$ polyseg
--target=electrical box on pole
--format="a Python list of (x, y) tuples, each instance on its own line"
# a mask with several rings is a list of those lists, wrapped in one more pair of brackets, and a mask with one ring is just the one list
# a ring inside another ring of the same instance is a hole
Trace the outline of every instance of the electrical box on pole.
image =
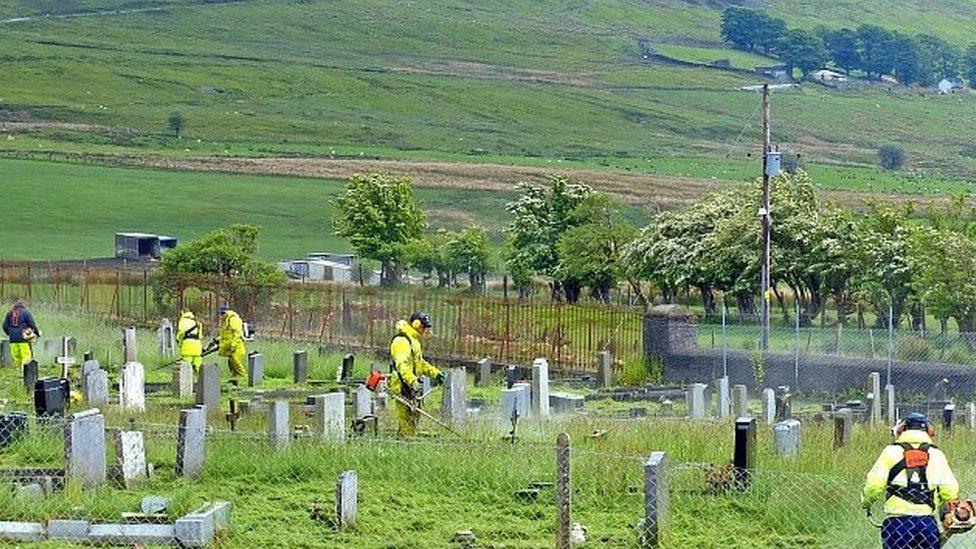
[(765, 171), (765, 175), (772, 179), (782, 174), (781, 159), (781, 151), (771, 151), (766, 154)]

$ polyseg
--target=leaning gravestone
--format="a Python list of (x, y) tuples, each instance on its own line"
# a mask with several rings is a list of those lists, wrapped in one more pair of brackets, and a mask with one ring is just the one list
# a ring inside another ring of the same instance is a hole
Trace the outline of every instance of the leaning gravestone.
[(173, 396), (179, 399), (184, 399), (188, 398), (194, 394), (193, 366), (189, 363), (181, 360), (174, 367), (172, 374), (171, 389)]
[(170, 358), (174, 356), (176, 347), (175, 334), (174, 328), (172, 322), (167, 318), (162, 318), (160, 325), (156, 332), (157, 344), (157, 351), (160, 356)]
[(120, 404), (123, 409), (139, 411), (145, 411), (145, 374), (143, 365), (138, 362), (129, 362), (123, 365), (122, 374), (119, 380), (119, 392)]
[(191, 409), (181, 410), (177, 438), (177, 451), (176, 472), (177, 476), (191, 478), (197, 477), (202, 473), (205, 456), (206, 410), (203, 406), (197, 406)]
[(220, 383), (219, 366), (215, 363), (202, 365), (195, 388), (196, 404), (205, 406), (208, 413), (216, 413), (220, 408)]
[(84, 382), (85, 388), (84, 393), (88, 406), (103, 406), (108, 404), (109, 396), (109, 385), (108, 374), (107, 370), (97, 369), (85, 375)]
[(78, 480), (84, 489), (94, 488), (104, 483), (106, 479), (106, 460), (105, 427), (104, 418), (97, 408), (70, 415), (64, 431), (64, 445), (66, 460), (66, 474), (68, 478)]
[(118, 459), (122, 482), (126, 489), (133, 488), (139, 481), (147, 478), (147, 467), (144, 444), (144, 437), (142, 431), (115, 431), (116, 454)]

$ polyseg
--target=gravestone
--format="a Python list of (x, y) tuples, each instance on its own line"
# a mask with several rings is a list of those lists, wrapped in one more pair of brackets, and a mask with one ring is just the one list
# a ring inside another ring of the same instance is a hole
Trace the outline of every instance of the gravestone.
[(331, 393), (313, 396), (313, 434), (317, 437), (341, 442), (345, 441), (345, 393), (340, 391)]
[(801, 425), (799, 421), (795, 419), (790, 419), (776, 424), (773, 428), (774, 444), (777, 456), (793, 456), (799, 453), (800, 443)]
[(108, 404), (109, 398), (109, 385), (108, 374), (107, 370), (97, 369), (90, 372), (85, 376), (84, 381), (85, 389), (84, 393), (86, 401), (89, 406), (104, 406)]
[(105, 425), (104, 418), (97, 408), (70, 415), (64, 431), (64, 442), (66, 469), (67, 478), (78, 480), (84, 489), (97, 487), (106, 481), (106, 458)]
[(248, 355), (248, 387), (256, 387), (261, 386), (263, 382), (264, 364), (264, 354), (255, 352)]
[(670, 497), (668, 464), (665, 452), (652, 452), (644, 466), (645, 513), (640, 534), (640, 547), (655, 548), (661, 546), (667, 540), (670, 529), (669, 501)]
[(851, 443), (853, 431), (853, 413), (851, 409), (847, 408), (843, 408), (834, 413), (834, 448), (838, 448), (846, 446)]
[(585, 398), (583, 395), (577, 395), (566, 393), (551, 392), (549, 397), (551, 410), (553, 414), (569, 413), (575, 410), (584, 408)]
[(63, 356), (75, 356), (77, 352), (77, 340), (74, 336), (70, 336), (65, 338), (63, 342)]
[(749, 486), (751, 479), (751, 473), (755, 466), (755, 457), (757, 446), (757, 430), (755, 417), (742, 417), (737, 419), (735, 423), (733, 467), (737, 488), (741, 490)]
[(976, 429), (976, 404), (969, 402), (966, 406), (966, 410), (967, 426), (969, 430)]
[(0, 339), (0, 364), (4, 367), (11, 366), (13, 362), (12, 354), (9, 339)]
[(176, 348), (175, 331), (172, 323), (168, 318), (164, 318), (160, 321), (160, 325), (156, 332), (157, 346), (157, 352), (161, 357), (171, 358), (174, 356)]
[(140, 481), (148, 477), (143, 434), (141, 431), (115, 431), (116, 454), (123, 484), (128, 489), (132, 488)]
[(527, 388), (522, 386), (506, 389), (502, 389), (501, 395), (500, 422), (501, 427), (505, 430), (511, 429), (513, 414), (517, 414), (517, 418), (522, 421), (526, 416), (529, 401)]
[(868, 377), (868, 387), (870, 403), (869, 416), (869, 421), (870, 425), (874, 426), (880, 423), (882, 410), (881, 393), (880, 373), (876, 372), (871, 372)]
[(484, 357), (478, 361), (477, 366), (475, 383), (476, 387), (483, 387), (487, 386), (491, 377), (492, 360), (488, 357)]
[(597, 379), (600, 387), (607, 388), (612, 385), (612, 358), (609, 351), (602, 351), (598, 353), (598, 368)]
[(290, 440), (289, 413), (289, 403), (285, 400), (274, 400), (269, 407), (269, 436), (271, 447), (276, 450), (285, 450), (289, 446)]
[(87, 395), (88, 391), (86, 383), (87, 383), (86, 379), (89, 374), (102, 368), (97, 360), (85, 360), (81, 366), (80, 376), (82, 393)]
[(339, 475), (336, 488), (335, 499), (336, 527), (341, 530), (355, 525), (357, 517), (358, 495), (358, 479), (356, 471), (352, 470), (348, 470)]
[(423, 400), (431, 393), (432, 389), (432, 384), (431, 379), (427, 376), (420, 376), (421, 392), (420, 399)]
[(529, 417), (531, 413), (531, 384), (526, 382), (517, 382), (512, 388), (522, 390), (522, 396), (520, 396), (518, 400), (519, 410), (519, 417), (524, 419)]
[(763, 418), (764, 422), (771, 425), (775, 423), (776, 405), (776, 400), (774, 391), (770, 388), (764, 388), (761, 394), (762, 410)]
[(788, 386), (779, 386), (775, 393), (775, 421), (784, 421), (792, 418), (791, 402), (792, 398)]
[(356, 393), (356, 419), (363, 419), (364, 417), (374, 415), (372, 397), (372, 393), (364, 384), (360, 384), (357, 388)]
[(136, 331), (134, 327), (123, 328), (123, 363), (137, 362)]
[(31, 394), (39, 376), (39, 368), (36, 360), (31, 360), (23, 364), (22, 369), (22, 378), (25, 390), (26, 390)]
[(532, 412), (537, 417), (544, 418), (549, 417), (549, 366), (546, 358), (538, 358), (533, 361), (532, 368), (532, 379), (531, 392)]
[(942, 416), (943, 428), (945, 432), (952, 432), (954, 425), (954, 418), (955, 406), (952, 402), (948, 404), (946, 404), (942, 412)]
[(195, 478), (202, 474), (205, 458), (206, 412), (205, 406), (197, 406), (193, 408), (181, 410), (177, 438), (176, 474), (178, 477)]
[(748, 403), (748, 397), (747, 386), (739, 384), (732, 387), (732, 415), (737, 418), (749, 416)]
[(729, 383), (729, 379), (726, 375), (715, 381), (715, 388), (717, 395), (717, 416), (721, 419), (725, 419), (729, 417), (731, 409)]
[(355, 357), (351, 354), (345, 354), (342, 359), (341, 367), (339, 371), (339, 381), (348, 381), (353, 377)]
[(202, 365), (199, 373), (195, 388), (195, 401), (197, 405), (202, 405), (206, 407), (206, 413), (215, 413), (219, 411), (220, 407), (220, 377), (218, 364), (214, 363)]
[(293, 379), (295, 384), (306, 383), (308, 378), (308, 372), (307, 353), (304, 349), (300, 351), (295, 351), (293, 357)]
[(193, 365), (189, 363), (181, 360), (174, 367), (172, 374), (171, 390), (174, 396), (179, 399), (185, 399), (191, 397), (194, 393)]
[(128, 362), (122, 366), (122, 374), (119, 379), (119, 398), (120, 404), (123, 409), (139, 411), (145, 411), (145, 373), (143, 365), (138, 362)]
[(687, 393), (688, 406), (690, 418), (696, 420), (704, 419), (706, 416), (705, 393), (706, 384), (696, 383), (690, 386)]
[(466, 383), (467, 379), (465, 368), (451, 368), (447, 373), (445, 378), (442, 396), (442, 405), (441, 409), (443, 422), (459, 427), (463, 425), (467, 417), (468, 400)]
[(508, 365), (506, 369), (506, 388), (509, 389), (513, 388), (516, 382), (517, 372), (515, 365)]
[(885, 414), (885, 418), (891, 426), (898, 422), (897, 411), (895, 395), (895, 387), (891, 384), (887, 384), (884, 389), (884, 401), (886, 410)]

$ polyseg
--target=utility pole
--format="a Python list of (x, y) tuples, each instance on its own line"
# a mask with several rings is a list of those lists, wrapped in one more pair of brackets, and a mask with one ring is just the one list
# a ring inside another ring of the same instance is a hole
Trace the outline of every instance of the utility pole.
[(761, 351), (768, 351), (769, 343), (770, 287), (771, 218), (770, 214), (769, 161), (769, 154), (771, 150), (770, 111), (770, 91), (769, 84), (765, 83), (762, 89), (762, 122), (763, 144), (763, 169), (762, 184), (763, 204), (760, 212), (763, 234), (763, 250), (760, 277), (761, 296)]

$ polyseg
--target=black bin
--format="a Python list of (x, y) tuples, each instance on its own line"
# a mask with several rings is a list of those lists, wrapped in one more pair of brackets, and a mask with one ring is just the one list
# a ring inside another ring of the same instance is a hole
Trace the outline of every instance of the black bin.
[(34, 386), (34, 402), (36, 415), (39, 417), (63, 417), (69, 403), (70, 391), (68, 380), (64, 378), (42, 378), (37, 381)]
[(16, 412), (5, 414), (0, 414), (0, 451), (16, 441), (23, 433), (26, 430), (28, 417), (26, 413)]

